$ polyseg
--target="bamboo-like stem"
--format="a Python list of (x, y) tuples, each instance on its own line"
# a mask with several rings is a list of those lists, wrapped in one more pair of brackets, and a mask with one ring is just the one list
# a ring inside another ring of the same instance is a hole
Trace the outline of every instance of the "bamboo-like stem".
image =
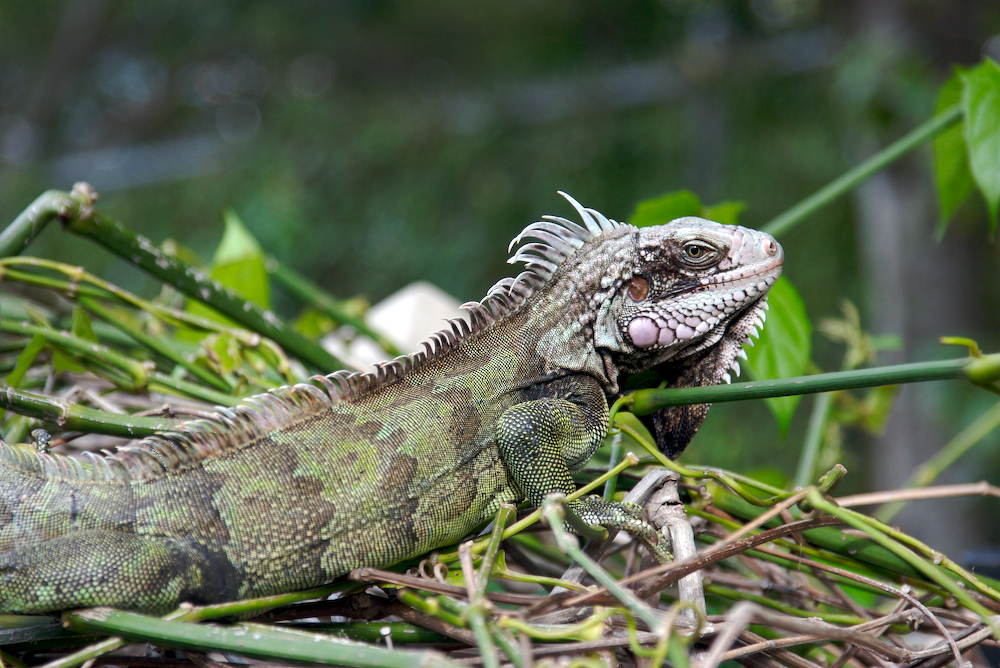
[(321, 635), (293, 629), (247, 623), (230, 626), (203, 626), (176, 620), (168, 620), (106, 608), (96, 608), (83, 611), (66, 613), (63, 617), (65, 623), (74, 629), (118, 634), (139, 640), (170, 645), (196, 651), (231, 651), (285, 660), (338, 665), (369, 666), (373, 668), (402, 668), (416, 665), (433, 666), (458, 666), (435, 651), (393, 651), (326, 635)]
[(65, 220), (74, 215), (79, 215), (79, 209), (83, 201), (64, 192), (50, 189), (38, 197), (6, 228), (0, 234), (0, 258), (18, 254), (33, 241), (49, 222), (57, 218)]
[[(902, 487), (904, 489), (920, 488), (929, 485), (945, 470), (970, 449), (1000, 425), (1000, 402), (998, 402), (950, 440), (945, 446), (932, 457), (917, 468)], [(888, 523), (906, 505), (906, 501), (896, 501), (880, 508), (873, 514), (878, 520)]]
[(344, 366), (337, 358), (290, 328), (273, 313), (246, 299), (230, 289), (225, 288), (202, 271), (177, 258), (166, 255), (146, 238), (135, 234), (120, 224), (97, 213), (92, 207), (98, 196), (85, 184), (77, 184), (70, 194), (53, 191), (44, 194), (38, 213), (32, 214), (32, 207), (15, 221), (16, 227), (6, 229), (3, 236), (7, 247), (21, 248), (33, 229), (29, 222), (60, 218), (68, 230), (91, 239), (119, 256), (241, 324), (273, 340), (297, 357), (323, 371), (331, 371)]
[(78, 299), (82, 306), (144, 346), (179, 365), (203, 381), (208, 383), (223, 392), (229, 392), (233, 389), (219, 376), (189, 361), (180, 353), (162, 341), (145, 333), (140, 329), (131, 325), (122, 318), (117, 317), (98, 302), (90, 298), (82, 297)]
[(386, 338), (370, 328), (364, 320), (351, 314), (333, 296), (293, 269), (281, 263), (273, 257), (269, 257), (266, 263), (267, 272), (281, 285), (298, 298), (324, 313), (336, 322), (351, 326), (360, 333), (370, 338), (391, 355), (400, 355), (401, 351)]
[[(29, 335), (40, 335), (54, 346), (69, 351), (101, 366), (124, 372), (129, 378), (116, 377), (116, 385), (127, 386), (131, 389), (141, 389), (147, 386), (158, 390), (166, 388), (168, 392), (181, 394), (209, 402), (229, 406), (239, 402), (239, 398), (213, 390), (191, 382), (173, 378), (150, 368), (147, 364), (131, 358), (98, 343), (72, 335), (71, 333), (10, 320), (0, 320), (0, 331)], [(20, 412), (15, 407), (14, 412)]]
[(930, 119), (860, 164), (846, 172), (816, 192), (765, 224), (761, 230), (777, 237), (790, 229), (819, 209), (851, 190), (871, 176), (911, 151), (923, 145), (960, 120), (963, 114), (961, 105), (955, 105)]
[(821, 393), (816, 397), (808, 425), (806, 436), (795, 475), (794, 482), (795, 487), (805, 487), (810, 483), (815, 469), (820, 447), (823, 440), (823, 434), (832, 408), (834, 395), (830, 393)]
[(19, 414), (53, 423), (68, 431), (83, 431), (130, 438), (139, 438), (152, 435), (158, 432), (176, 429), (178, 421), (157, 417), (144, 417), (118, 414), (93, 409), (54, 398), (16, 389), (0, 384), (0, 407)]
[(887, 385), (966, 378), (978, 383), (988, 381), (990, 377), (972, 374), (980, 368), (1000, 364), (1000, 353), (977, 358), (963, 358), (939, 361), (933, 361), (773, 380), (747, 382), (713, 386), (639, 390), (632, 393), (632, 412), (638, 415), (646, 415), (668, 406), (677, 405), (733, 401), (815, 393)]

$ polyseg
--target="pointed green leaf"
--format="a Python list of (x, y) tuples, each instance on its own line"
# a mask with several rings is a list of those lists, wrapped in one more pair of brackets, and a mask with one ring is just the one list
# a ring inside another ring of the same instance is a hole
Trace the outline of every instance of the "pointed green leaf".
[(640, 227), (664, 224), (681, 217), (702, 215), (702, 205), (698, 197), (693, 193), (687, 190), (679, 190), (656, 198), (640, 202), (628, 220), (629, 224)]
[(739, 201), (725, 201), (708, 207), (704, 207), (700, 215), (709, 220), (724, 224), (734, 225), (738, 224), (738, 216), (746, 207), (746, 203)]
[(215, 252), (212, 262), (213, 267), (254, 257), (263, 257), (264, 253), (256, 240), (244, 225), (236, 212), (230, 208), (224, 212), (225, 232)]
[[(236, 213), (231, 209), (224, 213), (225, 231), (213, 257), (209, 273), (212, 278), (220, 282), (223, 286), (239, 293), (249, 301), (266, 308), (270, 308), (270, 296), (269, 275), (266, 269), (266, 258), (259, 244), (243, 224)], [(187, 310), (191, 313), (233, 326), (238, 326), (235, 322), (219, 314), (214, 310), (195, 300), (189, 300)]]
[(989, 208), (991, 233), (996, 231), (998, 211), (1000, 204), (1000, 67), (988, 57), (981, 65), (960, 75), (963, 83), (962, 101), (965, 109), (965, 136), (971, 172)]
[[(958, 124), (944, 131), (934, 141), (934, 164), (940, 216), (935, 234), (939, 239), (943, 236), (953, 214), (972, 191), (975, 185), (969, 166), (969, 160), (963, 133), (963, 124)], [(956, 67), (956, 72), (943, 86), (939, 95), (936, 110), (938, 114), (962, 102), (963, 85), (960, 75), (964, 70)]]
[[(797, 291), (787, 279), (782, 277), (773, 285), (768, 294), (768, 303), (770, 307), (762, 334), (753, 347), (744, 347), (748, 355), (747, 365), (755, 380), (770, 380), (802, 375), (805, 371), (811, 355), (811, 338), (812, 328), (803, 302)], [(799, 396), (766, 398), (768, 405), (776, 419), (783, 434), (787, 429), (799, 400)]]
[(211, 272), (212, 277), (218, 280), (224, 285), (239, 291), (243, 296), (265, 308), (270, 307), (270, 294), (268, 273), (266, 269), (266, 258), (259, 244), (243, 224), (235, 212), (231, 209), (225, 212), (225, 232), (213, 258)]
[(58, 349), (53, 349), (53, 365), (57, 373), (61, 373), (67, 371), (75, 373), (82, 373), (87, 369), (78, 363), (69, 355)]
[(94, 333), (90, 319), (85, 310), (78, 306), (74, 306), (72, 316), (72, 323), (71, 330), (72, 334), (80, 338), (96, 342), (99, 340)]
[(39, 334), (35, 334), (18, 356), (14, 368), (8, 375), (5, 382), (11, 388), (17, 388), (39, 353), (45, 346), (45, 338)]

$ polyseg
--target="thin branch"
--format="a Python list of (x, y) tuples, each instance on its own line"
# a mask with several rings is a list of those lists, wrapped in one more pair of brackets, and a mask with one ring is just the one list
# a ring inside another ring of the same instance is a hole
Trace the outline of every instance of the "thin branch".
[(0, 408), (53, 423), (68, 431), (82, 431), (131, 438), (139, 438), (152, 435), (160, 431), (174, 430), (178, 428), (178, 421), (168, 419), (115, 414), (69, 403), (59, 399), (19, 390), (0, 384)]
[(927, 381), (968, 378), (974, 382), (991, 382), (993, 367), (1000, 366), (1000, 353), (977, 358), (964, 358), (916, 363), (781, 379), (696, 387), (637, 390), (631, 394), (632, 413), (645, 416), (668, 406), (745, 400), (804, 394)]
[(963, 114), (961, 105), (956, 105), (935, 116), (859, 165), (848, 171), (813, 194), (764, 225), (761, 230), (773, 235), (779, 236), (840, 196), (848, 192), (871, 176), (914, 149), (922, 145), (961, 120)]
[(976, 483), (942, 485), (917, 489), (901, 489), (852, 495), (836, 498), (837, 504), (842, 507), (852, 507), (909, 501), (938, 499), (965, 496), (991, 496), (1000, 498), (1000, 487), (993, 486), (984, 480)]

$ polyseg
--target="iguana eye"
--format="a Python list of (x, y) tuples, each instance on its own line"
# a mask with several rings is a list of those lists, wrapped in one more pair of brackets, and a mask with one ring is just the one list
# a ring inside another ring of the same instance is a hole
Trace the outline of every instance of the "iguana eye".
[(696, 259), (703, 257), (705, 252), (705, 248), (697, 244), (689, 244), (684, 247), (684, 251), (689, 258)]
[(684, 258), (689, 264), (701, 266), (711, 262), (714, 249), (706, 244), (695, 242), (690, 242), (681, 247), (684, 254)]
[(628, 293), (632, 300), (639, 301), (644, 300), (648, 293), (648, 281), (639, 275), (631, 279), (628, 288)]

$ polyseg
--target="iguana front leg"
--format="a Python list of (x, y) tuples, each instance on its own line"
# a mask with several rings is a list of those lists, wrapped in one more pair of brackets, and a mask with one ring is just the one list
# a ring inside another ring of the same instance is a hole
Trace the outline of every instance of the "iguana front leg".
[[(608, 406), (603, 394), (597, 386), (581, 379), (568, 399), (548, 397), (522, 402), (505, 411), (498, 422), (497, 431), (498, 448), (512, 482), (530, 503), (539, 507), (548, 494), (558, 492), (569, 495), (577, 489), (570, 472), (583, 466), (597, 448), (606, 433), (608, 424)], [(604, 501), (601, 497), (593, 495), (571, 502), (569, 506), (586, 524), (602, 526), (610, 530), (624, 530), (640, 539), (661, 562), (672, 558), (664, 545), (665, 540), (651, 525), (640, 519), (641, 509), (635, 505)]]

